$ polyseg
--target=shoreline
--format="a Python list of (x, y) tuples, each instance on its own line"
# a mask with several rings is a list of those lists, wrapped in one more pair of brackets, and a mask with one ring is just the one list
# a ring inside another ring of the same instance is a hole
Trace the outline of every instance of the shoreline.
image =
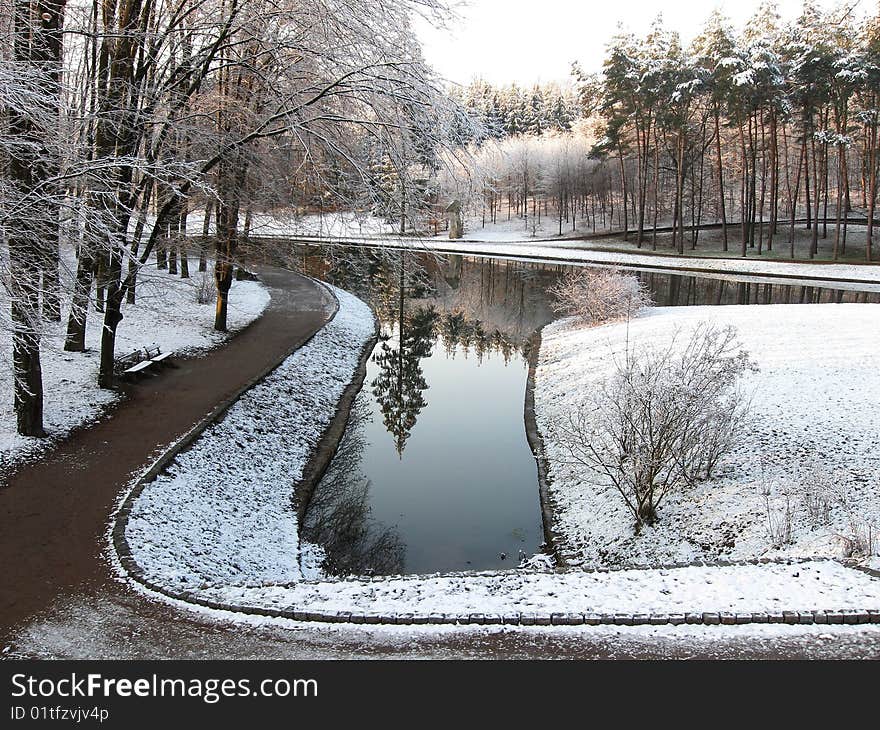
[(566, 567), (567, 563), (558, 547), (561, 536), (554, 532), (555, 516), (550, 491), (549, 465), (544, 455), (545, 451), (544, 441), (536, 420), (535, 405), (536, 372), (539, 360), (542, 337), (540, 328), (533, 333), (529, 340), (528, 370), (526, 384), (524, 410), (525, 429), (528, 442), (536, 462), (539, 496), (542, 524), (545, 542), (545, 552), (552, 556), (557, 566)]

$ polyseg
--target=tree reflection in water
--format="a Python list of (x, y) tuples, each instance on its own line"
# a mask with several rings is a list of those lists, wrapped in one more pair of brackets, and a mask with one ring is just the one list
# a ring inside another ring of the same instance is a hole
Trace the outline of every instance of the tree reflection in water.
[(301, 527), (301, 540), (322, 546), (326, 557), (321, 568), (328, 574), (338, 576), (380, 574), (395, 574), (403, 572), (405, 560), (405, 547), (396, 530), (372, 519), (369, 494), (372, 483), (363, 476), (361, 465), (363, 453), (366, 444), (363, 432), (365, 422), (370, 418), (369, 405), (362, 393), (354, 403), (344, 435), (325, 475), (315, 490)]
[(400, 314), (396, 346), (392, 344), (391, 336), (385, 335), (374, 355), (374, 361), (379, 368), (379, 373), (371, 384), (373, 393), (381, 409), (385, 426), (394, 439), (398, 455), (402, 456), (403, 450), (420, 412), (428, 404), (423, 393), (428, 387), (420, 365), (421, 358), (430, 357), (435, 335), (435, 326), (439, 316), (433, 307), (420, 307), (413, 312)]
[(466, 359), (472, 348), (480, 364), (486, 354), (496, 352), (501, 355), (505, 364), (509, 364), (514, 354), (519, 353), (524, 355), (526, 342), (519, 343), (512, 337), (498, 329), (488, 333), (480, 320), (468, 319), (464, 313), (458, 311), (442, 315), (439, 319), (438, 328), (447, 355), (454, 358), (458, 350), (462, 351)]

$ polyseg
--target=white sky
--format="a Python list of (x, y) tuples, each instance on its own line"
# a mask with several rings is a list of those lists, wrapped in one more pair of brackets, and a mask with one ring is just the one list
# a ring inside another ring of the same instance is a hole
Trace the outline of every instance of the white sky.
[[(416, 26), (423, 41), (426, 60), (444, 77), (454, 82), (465, 83), (478, 76), (497, 84), (516, 82), (521, 84), (568, 79), (571, 62), (577, 59), (587, 71), (598, 71), (601, 67), (605, 45), (616, 31), (619, 22), (635, 33), (644, 33), (660, 11), (667, 27), (679, 31), (685, 43), (697, 34), (714, 6), (720, 7), (737, 26), (742, 25), (760, 4), (760, 0), (722, 0), (718, 2), (627, 0), (472, 0), (459, 10), (462, 19), (451, 32), (439, 31), (420, 21)], [(801, 12), (802, 0), (778, 0), (777, 5), (784, 19), (794, 18)], [(847, 0), (846, 7), (856, 5), (856, 13), (863, 15), (874, 7), (874, 0)], [(815, 0), (818, 6), (829, 8), (838, 5), (837, 0)]]

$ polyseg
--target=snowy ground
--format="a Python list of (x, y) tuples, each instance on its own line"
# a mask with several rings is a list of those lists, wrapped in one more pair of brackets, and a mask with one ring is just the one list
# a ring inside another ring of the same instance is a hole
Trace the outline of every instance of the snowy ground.
[[(377, 236), (393, 234), (397, 229), (396, 225), (366, 213), (348, 211), (320, 213), (311, 213), (304, 215), (297, 215), (292, 211), (287, 214), (281, 212), (273, 213), (258, 213), (253, 215), (250, 232), (254, 236), (276, 237), (295, 236), (321, 236), (331, 238), (354, 236)], [(203, 235), (204, 213), (196, 210), (187, 217), (187, 234), (196, 237)], [(209, 232), (214, 233), (214, 224), (213, 219), (209, 226)], [(239, 225), (244, 226), (243, 215)]]
[[(118, 327), (116, 351), (120, 356), (148, 345), (158, 344), (162, 351), (191, 355), (218, 345), (230, 336), (213, 330), (214, 303), (198, 304), (196, 293), (205, 275), (193, 270), (191, 279), (181, 279), (156, 270), (152, 266), (144, 269), (138, 283), (138, 303), (133, 306), (123, 306), (124, 321)], [(90, 308), (87, 329), (87, 353), (68, 353), (63, 351), (67, 312), (65, 305), (61, 324), (50, 323), (43, 337), (41, 357), (45, 392), (45, 426), (51, 438), (61, 438), (73, 429), (90, 423), (101, 417), (107, 406), (118, 398), (118, 393), (99, 389), (96, 384), (99, 360), (101, 314)], [(270, 299), (268, 291), (260, 282), (234, 282), (230, 297), (228, 319), (230, 333), (240, 330), (262, 314)], [(15, 417), (11, 395), (0, 403), (0, 466), (35, 457), (46, 447), (47, 442), (19, 437), (15, 431)], [(3, 319), (0, 325), (0, 375), (9, 383), (11, 378), (11, 335), (7, 320)], [(0, 311), (8, 318), (8, 303), (5, 290), (0, 289)], [(73, 260), (67, 255), (62, 275), (70, 278)], [(206, 285), (214, 287), (210, 277)]]
[[(806, 277), (805, 283), (810, 284), (809, 279), (846, 280), (865, 283), (857, 285), (840, 284), (837, 288), (857, 288), (861, 290), (880, 291), (880, 265), (835, 264), (815, 264), (799, 261), (773, 261), (737, 257), (735, 251), (729, 254), (730, 258), (708, 258), (704, 256), (653, 255), (649, 252), (626, 251), (628, 244), (616, 239), (570, 240), (573, 236), (584, 236), (592, 231), (564, 232), (562, 239), (556, 235), (557, 227), (553, 218), (542, 217), (542, 225), (532, 233), (532, 224), (526, 229), (523, 220), (502, 221), (482, 229), (478, 219), (470, 219), (463, 240), (450, 241), (446, 233), (420, 238), (396, 236), (396, 225), (365, 213), (339, 212), (299, 216), (281, 214), (258, 214), (253, 217), (252, 232), (256, 236), (319, 238), (338, 243), (350, 242), (420, 250), (428, 249), (470, 255), (523, 256), (551, 262), (577, 262), (601, 265), (615, 265), (662, 269), (691, 269), (721, 276), (728, 274)], [(188, 217), (188, 233), (198, 237), (202, 231), (202, 213), (196, 211)], [(600, 250), (620, 244), (620, 251)]]
[(545, 626), (459, 625), (367, 625), (317, 623), (202, 609), (193, 614), (191, 605), (175, 602), (179, 620), (169, 621), (168, 605), (128, 594), (89, 594), (65, 599), (27, 625), (0, 652), (3, 658), (82, 659), (309, 659), (537, 659), (625, 659), (692, 658), (777, 659), (781, 658), (852, 659), (880, 659), (880, 625), (792, 625), (761, 623), (744, 625)]
[[(536, 414), (550, 461), (551, 493), (562, 552), (571, 562), (589, 565), (651, 565), (720, 558), (735, 560), (756, 557), (807, 556), (846, 557), (848, 540), (873, 541), (872, 554), (880, 550), (880, 453), (875, 440), (880, 428), (880, 304), (821, 304), (754, 307), (656, 308), (630, 322), (587, 328), (565, 319), (544, 328), (536, 381)], [(546, 437), (551, 423), (564, 416), (594, 381), (611, 371), (610, 352), (622, 352), (627, 336), (631, 347), (664, 345), (678, 329), (685, 333), (701, 321), (733, 325), (761, 371), (747, 377), (746, 388), (753, 392), (754, 426), (724, 463), (718, 479), (668, 497), (657, 525), (634, 537), (630, 515), (611, 485), (596, 485), (596, 477), (564, 463), (560, 446)], [(779, 526), (791, 521), (791, 543), (779, 541)]]
[(299, 580), (303, 574), (314, 575), (316, 552), (299, 546), (297, 514), (292, 501), (292, 490), (318, 440), (336, 412), (339, 399), (355, 374), (362, 348), (374, 333), (374, 318), (368, 306), (345, 291), (335, 290), (341, 306), (335, 318), (264, 380), (241, 397), (220, 422), (211, 427), (134, 501), (125, 534), (134, 558), (151, 581), (175, 591), (215, 583), (241, 584)]
[(240, 606), (253, 606), (310, 611), (347, 611), (371, 614), (467, 615), (475, 613), (491, 615), (567, 613), (600, 614), (632, 614), (737, 613), (858, 609), (872, 610), (880, 606), (880, 580), (829, 560), (792, 564), (741, 565), (724, 567), (689, 567), (664, 570), (630, 570), (599, 572), (572, 571), (559, 573), (518, 570), (482, 574), (415, 577), (395, 577), (376, 582), (353, 580), (330, 582), (308, 582), (284, 586), (212, 586), (201, 592), (205, 597)]
[[(579, 237), (581, 245), (602, 248), (617, 247), (634, 252), (652, 253), (652, 224), (645, 228), (645, 241), (641, 250), (637, 250), (635, 222), (630, 220), (630, 234), (628, 242), (623, 240), (619, 221), (615, 221), (615, 228), (604, 228), (599, 225), (595, 231), (585, 219), (577, 219), (577, 227), (573, 231), (569, 222), (563, 221), (561, 237), (558, 222), (551, 208), (550, 216), (542, 215), (539, 223), (530, 210), (528, 219), (513, 217), (508, 221), (505, 213), (499, 214), (496, 224), (488, 220), (484, 224), (481, 216), (469, 216), (465, 221), (463, 240), (491, 242), (542, 241), (560, 241)], [(706, 221), (703, 225), (717, 225), (718, 227), (700, 229), (696, 248), (691, 255), (700, 257), (719, 255), (738, 257), (740, 248), (740, 224), (736, 222), (728, 223), (728, 252), (723, 251), (720, 221)], [(859, 261), (864, 260), (865, 218), (856, 215), (849, 219), (845, 253)], [(774, 236), (772, 251), (766, 249), (766, 239), (769, 226), (765, 221), (761, 255), (765, 258), (786, 258), (790, 257), (789, 226), (785, 222)], [(658, 220), (657, 247), (659, 253), (676, 253), (676, 248), (672, 243), (672, 218)], [(821, 223), (817, 244), (820, 258), (831, 258), (836, 225), (832, 219), (823, 227)], [(797, 259), (809, 259), (808, 243), (812, 240), (811, 230), (806, 228), (803, 220), (795, 224), (795, 253)], [(748, 247), (749, 255), (757, 257), (757, 247)], [(687, 230), (686, 250), (690, 248), (690, 230)]]
[[(498, 242), (518, 242), (530, 240), (560, 240), (558, 220), (553, 212), (548, 216), (542, 214), (540, 221), (531, 214), (531, 208), (527, 220), (513, 216), (507, 221), (506, 213), (499, 213), (495, 224), (488, 220), (484, 227), (481, 216), (468, 216), (465, 221), (463, 241)], [(579, 220), (577, 229), (572, 230), (570, 222), (563, 221), (561, 239), (581, 237), (594, 234), (592, 227), (583, 220)], [(440, 238), (448, 237), (448, 233), (440, 232)], [(601, 234), (606, 231), (596, 231)]]

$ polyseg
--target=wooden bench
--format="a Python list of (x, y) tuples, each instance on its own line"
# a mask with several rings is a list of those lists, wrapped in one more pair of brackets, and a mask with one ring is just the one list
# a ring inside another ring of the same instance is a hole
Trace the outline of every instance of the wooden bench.
[(163, 365), (167, 365), (171, 364), (169, 360), (173, 353), (169, 352), (161, 353), (161, 352), (149, 360), (156, 364)]
[(150, 346), (145, 346), (143, 350), (145, 355), (145, 359), (149, 360), (154, 365), (161, 367), (172, 365), (170, 358), (172, 357), (173, 353), (169, 351), (164, 353), (160, 350), (159, 346), (154, 344)]
[(143, 360), (143, 350), (137, 350), (126, 355), (117, 358), (114, 365), (114, 370), (117, 375), (120, 375)]
[(142, 348), (120, 358), (116, 362), (116, 372), (123, 379), (130, 380), (141, 376), (158, 368), (171, 365), (172, 352), (162, 353), (158, 345), (153, 344)]
[(124, 378), (128, 378), (142, 374), (145, 371), (151, 368), (153, 364), (150, 360), (143, 360), (121, 372)]

